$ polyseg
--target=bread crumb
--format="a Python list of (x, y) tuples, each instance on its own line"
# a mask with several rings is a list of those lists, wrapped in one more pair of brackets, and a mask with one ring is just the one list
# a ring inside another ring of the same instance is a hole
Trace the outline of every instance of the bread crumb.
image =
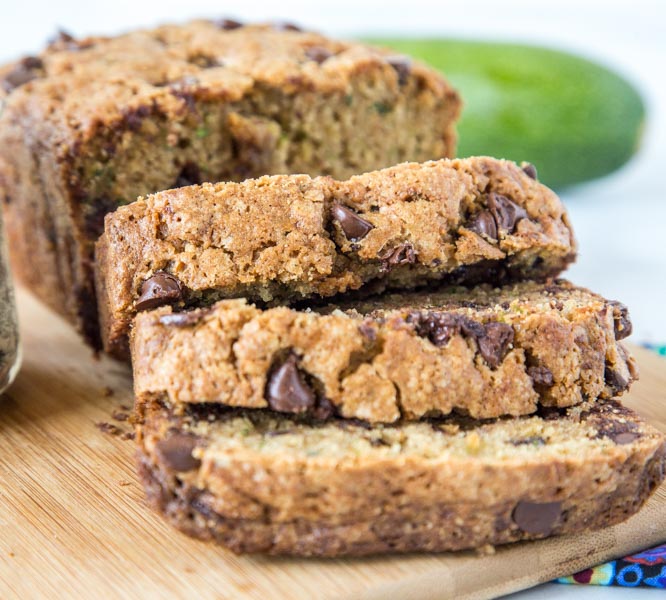
[(479, 556), (490, 556), (495, 554), (496, 553), (496, 549), (493, 545), (489, 544), (485, 544), (477, 549), (476, 551)]

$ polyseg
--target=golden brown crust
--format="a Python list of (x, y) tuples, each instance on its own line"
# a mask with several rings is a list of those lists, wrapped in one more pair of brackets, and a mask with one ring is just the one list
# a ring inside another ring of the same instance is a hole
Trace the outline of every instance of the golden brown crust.
[[(105, 348), (121, 356), (125, 351), (125, 338), (144, 282), (160, 270), (177, 277), (185, 291), (182, 300), (193, 305), (221, 298), (242, 296), (266, 302), (296, 300), (313, 296), (328, 296), (373, 285), (373, 289), (415, 287), (428, 281), (447, 280), (500, 282), (503, 278), (542, 278), (560, 272), (573, 258), (576, 246), (565, 209), (555, 193), (532, 179), (512, 162), (480, 157), (418, 164), (408, 163), (354, 177), (344, 182), (304, 176), (273, 176), (243, 182), (196, 186), (166, 191), (142, 199), (107, 216), (104, 233), (98, 243), (97, 278)], [(473, 230), (474, 219), (499, 197), (525, 218), (515, 218), (492, 239)], [(350, 212), (340, 218), (340, 207)]]
[(229, 32), (213, 22), (197, 21), (186, 24), (133, 32), (113, 38), (59, 39), (39, 55), (2, 68), (0, 75), (2, 106), (0, 117), (0, 193), (12, 200), (6, 211), (10, 237), (20, 241), (12, 247), (16, 274), (46, 302), (79, 326), (90, 343), (99, 343), (92, 267), (93, 247), (106, 213), (145, 194), (193, 182), (238, 180), (270, 173), (302, 172), (343, 177), (406, 160), (424, 160), (454, 155), (455, 123), (461, 104), (455, 91), (433, 70), (417, 63), (410, 64), (408, 76), (403, 79), (385, 51), (357, 44), (334, 41), (314, 33), (281, 30), (271, 26), (247, 26)]
[[(261, 411), (227, 414), (213, 407), (178, 417), (156, 404), (138, 405), (142, 419), (137, 428), (140, 471), (150, 503), (182, 531), (206, 539), (213, 539), (237, 552), (332, 556), (387, 552), (459, 550), (603, 527), (622, 521), (637, 511), (664, 478), (666, 447), (663, 436), (617, 403), (598, 401), (557, 414), (476, 424), (453, 419), (435, 424), (426, 423), (369, 428), (334, 424), (302, 424)], [(189, 462), (175, 452), (174, 436), (181, 436)]]
[[(222, 301), (211, 308), (175, 314), (169, 306), (137, 315), (132, 335), (132, 349), (135, 395), (140, 399), (154, 395), (164, 396), (169, 404), (217, 402), (232, 406), (255, 408), (274, 407), (267, 391), (276, 369), (291, 355), (310, 390), (338, 416), (382, 423), (460, 411), (475, 418), (531, 414), (540, 406), (568, 407), (590, 398), (610, 398), (624, 392), (636, 376), (634, 364), (619, 341), (631, 325), (624, 307), (563, 281), (541, 284), (529, 282), (494, 289), (490, 286), (388, 295), (372, 300), (325, 306), (311, 312), (286, 308), (260, 309), (241, 300)], [(306, 408), (297, 404), (276, 410), (316, 411), (319, 405), (313, 402)], [(497, 326), (509, 336), (504, 340), (491, 337)]]

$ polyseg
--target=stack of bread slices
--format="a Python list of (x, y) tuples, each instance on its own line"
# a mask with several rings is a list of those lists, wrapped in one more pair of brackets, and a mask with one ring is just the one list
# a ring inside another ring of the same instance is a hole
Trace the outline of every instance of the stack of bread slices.
[(139, 472), (150, 503), (180, 530), (243, 552), (329, 556), (468, 549), (608, 526), (635, 513), (664, 477), (665, 438), (616, 400), (638, 375), (623, 341), (632, 331), (626, 307), (556, 277), (575, 259), (576, 246), (565, 208), (553, 192), (538, 182), (534, 166), (485, 157), (451, 160), (459, 97), (437, 72), (383, 50), (335, 41), (288, 26), (246, 26), (226, 20), (157, 28), (112, 38), (59, 38), (42, 54), (5, 68), (0, 136), (0, 177), (15, 267), (32, 290), (77, 325), (87, 340), (133, 365)]

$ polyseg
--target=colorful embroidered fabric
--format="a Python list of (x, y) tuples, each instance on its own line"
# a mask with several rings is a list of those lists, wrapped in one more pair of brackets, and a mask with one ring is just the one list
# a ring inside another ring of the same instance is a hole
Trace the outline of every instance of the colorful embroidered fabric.
[(557, 583), (574, 584), (611, 585), (626, 587), (635, 587), (642, 586), (655, 588), (666, 589), (666, 544), (627, 557), (605, 563), (596, 567), (582, 571), (571, 576), (555, 579)]
[[(627, 557), (605, 563), (569, 576), (556, 579), (556, 583), (591, 585), (613, 585), (625, 587), (636, 587), (641, 586), (666, 589), (666, 544)], [(666, 345), (660, 345), (643, 344), (648, 348), (666, 357)]]

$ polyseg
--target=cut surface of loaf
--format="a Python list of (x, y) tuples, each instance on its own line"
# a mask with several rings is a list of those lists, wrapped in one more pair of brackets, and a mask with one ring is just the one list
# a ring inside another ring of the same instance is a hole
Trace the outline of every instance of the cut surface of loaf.
[(568, 409), (544, 409), (539, 416), (482, 422), (456, 417), (437, 421), (370, 427), (345, 421), (309, 422), (264, 411), (225, 410), (218, 405), (194, 405), (178, 416), (156, 401), (139, 403), (137, 433), (139, 470), (150, 504), (178, 528), (191, 535), (223, 544), (236, 552), (332, 556), (396, 552), (462, 550), (607, 527), (633, 515), (663, 480), (666, 448), (663, 435), (616, 402), (599, 400)]
[(15, 273), (47, 304), (76, 323), (91, 343), (99, 342), (92, 271), (93, 245), (102, 230), (104, 214), (145, 194), (204, 181), (240, 180), (275, 173), (307, 173), (343, 177), (409, 160), (421, 161), (454, 155), (454, 124), (460, 109), (460, 98), (437, 71), (382, 49), (332, 40), (321, 35), (279, 25), (245, 26), (223, 20), (194, 22), (135, 31), (112, 38), (93, 37), (77, 40), (63, 33), (40, 54), (0, 68), (0, 197), (3, 201)]
[(637, 374), (634, 362), (620, 341), (632, 331), (626, 307), (562, 280), (543, 283), (525, 282), (495, 288), (488, 286), (382, 295), (375, 299), (326, 305), (310, 311), (281, 307), (261, 309), (242, 300), (224, 300), (209, 308), (175, 313), (167, 306), (137, 314), (131, 341), (136, 398), (159, 397), (176, 410), (182, 404), (216, 402), (232, 406), (305, 414), (322, 418), (343, 417), (375, 422), (390, 422), (458, 412), (477, 418), (530, 414), (542, 406), (568, 407), (589, 398), (610, 398), (625, 391)]
[(541, 279), (561, 272), (574, 257), (576, 248), (566, 210), (557, 196), (512, 162), (483, 157), (409, 163), (339, 181), (302, 175), (265, 177), (240, 183), (207, 184), (162, 192), (141, 199), (108, 215), (96, 252), (96, 275), (102, 336), (106, 350), (120, 357), (126, 355), (128, 327), (135, 312), (167, 303), (180, 307), (206, 305), (222, 298), (243, 297), (269, 304), (332, 296), (355, 290), (378, 292), (387, 288), (414, 288), (430, 282), (473, 283), (479, 281), (497, 283), (514, 279)]

